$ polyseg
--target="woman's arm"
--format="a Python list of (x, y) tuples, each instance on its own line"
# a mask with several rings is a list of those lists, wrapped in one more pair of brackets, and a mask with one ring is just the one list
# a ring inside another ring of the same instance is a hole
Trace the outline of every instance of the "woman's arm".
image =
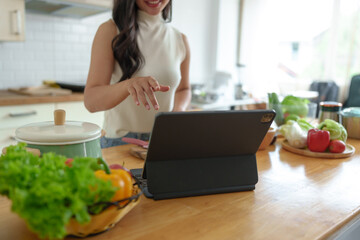
[(191, 99), (191, 90), (189, 78), (190, 53), (190, 50), (189, 45), (187, 39), (185, 35), (182, 35), (186, 51), (186, 56), (182, 63), (180, 67), (181, 71), (181, 81), (175, 93), (175, 95), (174, 106), (173, 111), (185, 111), (190, 103)]
[(151, 103), (155, 109), (159, 109), (158, 103), (154, 94), (155, 91), (168, 91), (170, 87), (161, 85), (152, 77), (139, 77), (133, 78), (114, 84), (110, 84), (111, 77), (115, 66), (115, 60), (112, 49), (112, 41), (117, 34), (117, 29), (115, 24), (110, 20), (100, 26), (96, 34), (93, 42), (90, 67), (87, 81), (84, 93), (84, 99), (85, 107), (91, 112), (104, 111), (112, 108), (119, 104), (130, 95), (131, 95), (136, 105), (144, 105), (149, 111), (150, 105), (147, 101), (145, 95), (147, 95)]
[(115, 106), (125, 99), (129, 94), (126, 89), (124, 81), (118, 84), (110, 85), (111, 76), (114, 68), (115, 62), (112, 49), (112, 39), (116, 36), (117, 32), (115, 24), (109, 20), (100, 26), (95, 36), (92, 47), (91, 60), (89, 72), (84, 94), (84, 102), (87, 109), (91, 112), (95, 112), (109, 109)]

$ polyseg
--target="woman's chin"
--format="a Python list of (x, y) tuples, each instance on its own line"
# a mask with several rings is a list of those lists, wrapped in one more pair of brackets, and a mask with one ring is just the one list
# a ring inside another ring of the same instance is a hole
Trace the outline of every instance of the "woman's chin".
[(161, 13), (160, 9), (159, 11), (155, 11), (152, 9), (150, 10), (146, 10), (145, 12), (150, 15), (154, 16), (160, 14)]
[(162, 12), (160, 8), (146, 8), (145, 11), (147, 14), (152, 15), (157, 15), (161, 13)]

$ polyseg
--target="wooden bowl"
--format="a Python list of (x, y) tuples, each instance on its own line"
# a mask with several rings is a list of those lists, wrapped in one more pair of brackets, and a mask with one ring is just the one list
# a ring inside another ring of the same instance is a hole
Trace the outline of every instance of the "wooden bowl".
[(140, 189), (135, 184), (133, 195), (125, 206), (121, 206), (120, 203), (109, 203), (112, 205), (98, 214), (92, 215), (89, 223), (83, 224), (78, 223), (74, 218), (70, 219), (70, 220), (66, 228), (68, 235), (72, 236), (81, 237), (85, 237), (96, 234), (101, 233), (113, 227), (130, 211), (139, 203), (139, 197), (141, 193)]
[(272, 127), (270, 127), (267, 133), (263, 139), (258, 150), (263, 150), (267, 148), (265, 147), (268, 147), (272, 141), (275, 135), (276, 131), (276, 129)]

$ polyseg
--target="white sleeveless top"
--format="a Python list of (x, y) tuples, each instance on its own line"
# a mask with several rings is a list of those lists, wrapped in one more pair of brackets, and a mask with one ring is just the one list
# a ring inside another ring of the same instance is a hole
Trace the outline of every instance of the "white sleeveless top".
[[(111, 138), (118, 138), (123, 136), (130, 132), (146, 133), (151, 132), (156, 113), (161, 112), (167, 112), (173, 110), (175, 92), (181, 80), (181, 75), (180, 66), (186, 55), (186, 51), (181, 32), (177, 30), (164, 22), (161, 15), (152, 16), (143, 11), (138, 11), (138, 18), (139, 32), (137, 38), (137, 42), (140, 50), (145, 60), (143, 67), (133, 75), (133, 77), (142, 76), (153, 76), (160, 84), (170, 86), (170, 90), (166, 92), (154, 92), (159, 104), (159, 110), (154, 110), (150, 102), (151, 109), (147, 110), (143, 105), (137, 106), (130, 95), (125, 100), (115, 107), (109, 110), (105, 111), (105, 115), (103, 128), (106, 132), (106, 137)], [(120, 79), (122, 75), (122, 70), (116, 60), (110, 84), (116, 84)]]

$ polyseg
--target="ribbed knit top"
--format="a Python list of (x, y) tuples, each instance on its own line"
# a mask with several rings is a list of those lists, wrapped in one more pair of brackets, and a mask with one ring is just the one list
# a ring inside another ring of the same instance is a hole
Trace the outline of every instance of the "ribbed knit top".
[[(156, 112), (167, 112), (173, 110), (175, 92), (180, 82), (181, 78), (180, 66), (186, 55), (186, 50), (181, 33), (169, 24), (165, 23), (161, 15), (150, 15), (143, 11), (138, 11), (138, 17), (139, 33), (137, 37), (137, 42), (140, 50), (145, 59), (145, 63), (141, 69), (132, 76), (138, 77), (153, 76), (160, 84), (170, 86), (169, 92), (154, 92), (159, 104), (159, 110), (154, 110), (150, 102), (151, 109), (147, 110), (143, 105), (137, 106), (130, 95), (125, 100), (115, 107), (109, 110), (105, 111), (104, 125), (103, 127), (106, 132), (106, 137), (112, 138), (116, 138), (124, 136), (129, 132), (137, 132), (144, 133), (151, 132), (155, 118)], [(120, 79), (122, 75), (122, 70), (116, 61), (112, 75), (111, 84), (116, 84)]]

